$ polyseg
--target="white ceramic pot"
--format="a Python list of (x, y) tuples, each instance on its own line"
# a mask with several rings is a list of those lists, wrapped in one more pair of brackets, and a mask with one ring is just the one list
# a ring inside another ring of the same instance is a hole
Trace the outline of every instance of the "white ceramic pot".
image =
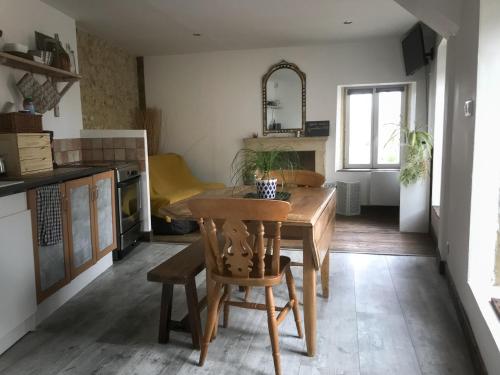
[(277, 179), (273, 178), (275, 179), (256, 179), (256, 187), (259, 198), (264, 199), (275, 199), (277, 186)]

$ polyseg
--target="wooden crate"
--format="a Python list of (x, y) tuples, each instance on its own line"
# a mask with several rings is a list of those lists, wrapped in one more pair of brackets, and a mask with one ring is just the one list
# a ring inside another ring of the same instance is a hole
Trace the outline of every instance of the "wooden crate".
[(7, 134), (0, 134), (0, 151), (5, 160), (7, 173), (11, 175), (23, 175), (45, 171), (49, 171), (53, 169), (53, 163), (50, 142), (50, 135), (46, 133), (11, 133)]
[(13, 112), (11, 113), (4, 113), (0, 114), (0, 133), (38, 133), (42, 132), (42, 115), (33, 114), (17, 112)]

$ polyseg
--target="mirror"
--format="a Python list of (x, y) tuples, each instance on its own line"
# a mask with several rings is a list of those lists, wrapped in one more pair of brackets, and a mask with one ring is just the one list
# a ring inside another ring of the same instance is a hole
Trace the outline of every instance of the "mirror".
[(294, 64), (282, 61), (272, 66), (262, 78), (263, 110), (263, 134), (266, 135), (270, 133), (294, 133), (298, 131), (303, 132), (305, 123), (306, 101), (305, 87), (306, 81), (305, 74)]

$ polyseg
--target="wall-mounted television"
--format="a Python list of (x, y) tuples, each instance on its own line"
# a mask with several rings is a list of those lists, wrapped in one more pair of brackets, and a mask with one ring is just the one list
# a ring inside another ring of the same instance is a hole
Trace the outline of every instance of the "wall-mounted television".
[(422, 23), (418, 23), (410, 29), (403, 39), (402, 42), (403, 57), (407, 76), (413, 75), (418, 70), (429, 63), (429, 61), (433, 59), (433, 51), (436, 40), (436, 33), (431, 29)]

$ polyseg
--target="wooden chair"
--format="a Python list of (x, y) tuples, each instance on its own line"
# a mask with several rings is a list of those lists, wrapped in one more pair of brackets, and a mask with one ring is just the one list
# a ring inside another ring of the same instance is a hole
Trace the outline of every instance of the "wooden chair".
[[(322, 187), (325, 181), (325, 177), (321, 174), (307, 170), (276, 170), (271, 171), (270, 175), (278, 180), (278, 185), (291, 185), (299, 187), (304, 187), (317, 188)], [(324, 260), (321, 270), (321, 280), (323, 296), (325, 298), (329, 298), (329, 255), (328, 253)], [(272, 238), (268, 238), (267, 247), (267, 253), (271, 252), (272, 246)], [(291, 266), (303, 266), (303, 262), (292, 262)], [(248, 298), (249, 289), (247, 289), (245, 298)]]
[[(191, 200), (188, 204), (193, 215), (197, 218), (205, 245), (205, 258), (207, 270), (208, 316), (204, 336), (202, 340), (199, 365), (203, 366), (208, 350), (208, 345), (215, 332), (220, 309), (224, 306), (224, 328), (228, 323), (230, 306), (267, 311), (269, 331), (276, 374), (281, 374), (280, 357), (278, 337), (278, 326), (292, 309), (294, 315), (298, 336), (302, 339), (302, 332), (299, 309), (294, 280), (290, 268), (290, 258), (280, 255), (280, 240), (281, 222), (287, 219), (290, 208), (289, 202), (252, 199), (224, 198), (201, 198)], [(265, 304), (236, 301), (230, 299), (231, 285), (265, 288)], [(284, 276), (288, 287), (289, 300), (283, 308), (275, 307), (272, 287), (281, 283)], [(273, 237), (273, 255), (266, 254), (264, 243), (265, 235)], [(220, 235), (223, 237), (223, 245), (219, 246)]]
[(278, 184), (281, 185), (285, 184), (303, 187), (321, 187), (325, 181), (325, 177), (321, 174), (312, 171), (306, 170), (275, 170), (270, 173), (271, 177), (278, 179)]

